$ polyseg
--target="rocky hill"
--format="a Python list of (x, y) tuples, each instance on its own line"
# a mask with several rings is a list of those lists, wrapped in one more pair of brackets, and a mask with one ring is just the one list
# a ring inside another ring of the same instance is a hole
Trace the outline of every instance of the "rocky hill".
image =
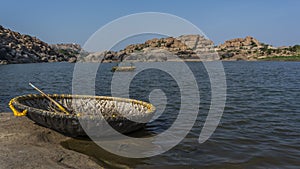
[(105, 51), (94, 53), (88, 53), (82, 50), (79, 44), (59, 44), (49, 45), (35, 37), (18, 33), (4, 28), (0, 25), (0, 64), (21, 63), (54, 62), (74, 62), (78, 61), (83, 62), (117, 62), (125, 60), (132, 62), (139, 61), (143, 62), (154, 61), (179, 61), (183, 60), (188, 61), (230, 60), (252, 60), (267, 59), (278, 56), (282, 57), (295, 56), (300, 57), (300, 46), (296, 45), (292, 47), (281, 47), (277, 48), (270, 45), (259, 42), (258, 40), (250, 36), (243, 38), (238, 38), (229, 40), (217, 46), (214, 45), (213, 41), (209, 40), (203, 36), (199, 35), (183, 35), (178, 37), (154, 38), (140, 44), (132, 44), (119, 51)]
[(198, 35), (183, 35), (177, 38), (171, 37), (163, 38), (159, 39), (155, 38), (147, 41), (141, 44), (132, 44), (128, 46), (124, 49), (117, 52), (109, 51), (102, 52), (98, 53), (93, 53), (83, 58), (80, 58), (79, 61), (88, 62), (99, 62), (99, 60), (102, 62), (108, 62), (128, 60), (129, 61), (176, 61), (181, 59), (188, 60), (193, 60), (197, 61), (202, 60), (207, 60), (207, 58), (201, 56), (207, 56), (215, 51), (212, 41), (206, 39), (202, 36)]
[(243, 38), (237, 38), (225, 41), (222, 45), (215, 46), (213, 42), (200, 35), (183, 35), (175, 38), (171, 37), (158, 39), (156, 38), (147, 41), (141, 44), (131, 44), (124, 49), (117, 52), (109, 51), (91, 54), (79, 60), (89, 62), (111, 62), (125, 60), (132, 61), (177, 61), (181, 59), (188, 61), (197, 61), (220, 60), (258, 60), (266, 58), (270, 58), (279, 56), (282, 57), (296, 56), (300, 54), (299, 50), (299, 46), (289, 47), (280, 47), (276, 48), (271, 45), (265, 44), (250, 36)]
[(248, 36), (244, 38), (238, 38), (226, 41), (225, 42), (225, 43), (218, 46), (216, 48), (222, 60), (255, 60), (278, 56), (294, 56), (299, 54), (295, 51), (293, 47), (281, 47), (277, 48), (270, 45), (259, 42), (258, 40), (252, 37)]
[(78, 56), (81, 55), (87, 55), (86, 52), (85, 53), (79, 44), (72, 43), (74, 44), (54, 44), (50, 45), (52, 49), (53, 49), (59, 53), (59, 54), (64, 55), (67, 59), (68, 57), (68, 62), (76, 62)]
[(26, 63), (49, 62), (63, 62), (61, 61), (76, 62), (76, 55), (80, 49), (81, 50), (80, 46), (76, 46), (76, 50), (69, 49), (65, 50), (60, 47), (63, 45), (52, 46), (38, 39), (38, 38), (27, 35), (24, 35), (17, 32), (12, 31), (1, 26), (0, 27), (0, 64), (21, 63)]

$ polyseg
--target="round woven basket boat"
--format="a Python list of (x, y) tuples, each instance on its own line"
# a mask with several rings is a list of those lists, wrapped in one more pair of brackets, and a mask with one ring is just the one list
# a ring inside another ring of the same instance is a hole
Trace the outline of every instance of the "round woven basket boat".
[[(44, 96), (36, 94), (38, 95), (25, 95), (14, 98), (10, 101), (9, 105), (15, 116), (27, 116), (27, 117), (40, 125), (53, 129), (57, 131), (73, 137), (86, 136), (87, 131), (97, 131), (101, 130), (101, 127), (108, 123), (112, 128), (121, 133), (129, 133), (142, 128), (151, 119), (155, 112), (155, 108), (152, 104), (132, 99), (118, 98), (114, 97), (98, 96), (70, 95), (60, 95), (54, 94), (49, 96), (69, 110), (70, 114), (63, 113), (62, 111)], [(102, 132), (105, 136), (111, 133), (105, 133), (104, 128)]]

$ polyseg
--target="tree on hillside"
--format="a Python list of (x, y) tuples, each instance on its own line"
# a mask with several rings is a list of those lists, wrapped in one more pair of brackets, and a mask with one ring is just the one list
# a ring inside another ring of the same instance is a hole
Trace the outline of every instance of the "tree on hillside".
[(297, 53), (299, 56), (300, 52), (300, 45), (296, 45), (292, 47), (293, 51)]

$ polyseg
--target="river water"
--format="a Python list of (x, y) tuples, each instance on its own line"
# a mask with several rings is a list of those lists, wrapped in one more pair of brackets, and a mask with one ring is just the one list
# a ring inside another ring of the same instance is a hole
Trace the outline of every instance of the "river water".
[[(300, 168), (300, 62), (248, 62), (238, 61), (236, 62), (223, 62), (224, 69), (226, 74), (227, 90), (227, 99), (225, 109), (220, 123), (211, 138), (203, 144), (198, 144), (198, 139), (210, 106), (211, 96), (210, 85), (207, 72), (201, 62), (187, 62), (196, 79), (199, 87), (200, 97), (200, 107), (196, 123), (192, 129), (182, 142), (167, 152), (150, 158), (132, 159), (116, 156), (102, 149), (89, 140), (81, 139), (72, 139), (62, 143), (64, 147), (92, 156), (99, 164), (111, 168), (235, 168)], [(31, 82), (47, 93), (72, 93), (72, 80), (74, 64), (66, 63), (43, 63), (39, 64), (0, 65), (0, 112), (8, 112), (8, 101), (15, 96), (33, 93), (38, 93), (27, 84)], [(164, 111), (160, 117), (147, 125), (144, 130), (132, 134), (132, 136), (146, 133), (157, 134), (169, 128), (175, 120), (180, 108), (180, 91), (177, 83), (171, 76), (160, 70), (151, 69), (140, 73), (131, 81), (129, 93), (131, 98), (149, 101), (149, 94), (155, 89), (160, 89), (164, 92), (167, 99), (167, 104)], [(97, 95), (111, 95), (111, 82), (113, 74), (110, 70), (116, 64), (102, 64), (98, 71), (95, 87)], [(160, 64), (160, 66), (175, 66), (180, 63), (163, 62), (150, 64)]]

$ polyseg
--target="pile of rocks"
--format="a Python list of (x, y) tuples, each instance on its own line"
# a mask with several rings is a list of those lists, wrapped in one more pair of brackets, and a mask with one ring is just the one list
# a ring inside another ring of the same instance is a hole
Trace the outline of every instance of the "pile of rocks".
[(181, 42), (181, 41), (177, 39), (172, 37), (167, 37), (169, 38), (164, 38), (158, 39), (156, 38), (149, 40), (142, 44), (130, 45), (125, 48), (125, 49), (120, 51), (121, 53), (125, 53), (127, 55), (124, 59), (134, 60), (135, 58), (139, 60), (146, 61), (166, 61), (168, 60), (168, 56), (175, 59), (174, 55), (178, 56), (180, 58), (186, 58), (190, 57), (195, 54), (195, 52), (185, 44)]
[(83, 55), (86, 56), (87, 54), (88, 53), (84, 51), (79, 44), (71, 43), (73, 44), (54, 44), (50, 45), (52, 49), (53, 49), (59, 53), (59, 54), (64, 55), (67, 59), (68, 57), (68, 62), (72, 62), (70, 63), (76, 62), (77, 58), (79, 55)]
[(233, 50), (242, 48), (247, 49), (255, 48), (259, 48), (263, 46), (258, 40), (250, 36), (248, 36), (244, 38), (237, 38), (225, 41), (225, 43), (218, 46), (219, 49)]
[(76, 61), (76, 57), (75, 53), (70, 53), (67, 55), (60, 53), (58, 49), (54, 48), (51, 46), (35, 37), (30, 36), (21, 34), (17, 32), (12, 31), (1, 26), (0, 27), (0, 64), (21, 63), (25, 63), (48, 62)]

